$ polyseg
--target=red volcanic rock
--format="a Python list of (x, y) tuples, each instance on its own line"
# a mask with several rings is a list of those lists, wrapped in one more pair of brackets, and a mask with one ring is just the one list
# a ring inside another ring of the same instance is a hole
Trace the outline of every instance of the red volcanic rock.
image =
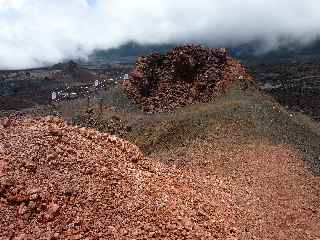
[(220, 188), (221, 183), (212, 177), (194, 171), (190, 172), (168, 167), (154, 160), (145, 159), (137, 147), (119, 138), (93, 130), (71, 126), (58, 119), (49, 117), (36, 119), (28, 118), (11, 118), (12, 125), (0, 129), (0, 167), (0, 239), (171, 239), (227, 239), (236, 220), (232, 211), (232, 198)]

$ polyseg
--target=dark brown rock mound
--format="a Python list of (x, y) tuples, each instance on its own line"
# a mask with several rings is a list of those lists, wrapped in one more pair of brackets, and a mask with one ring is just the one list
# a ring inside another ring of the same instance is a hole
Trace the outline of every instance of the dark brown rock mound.
[(198, 102), (208, 102), (218, 95), (232, 82), (239, 79), (244, 79), (251, 80), (245, 69), (240, 63), (228, 56), (226, 49), (211, 49), (196, 45), (187, 45), (174, 48), (165, 55), (155, 53), (145, 57), (140, 57), (137, 62), (135, 68), (130, 75), (130, 79), (124, 83), (129, 96), (145, 111), (169, 111), (181, 106)]

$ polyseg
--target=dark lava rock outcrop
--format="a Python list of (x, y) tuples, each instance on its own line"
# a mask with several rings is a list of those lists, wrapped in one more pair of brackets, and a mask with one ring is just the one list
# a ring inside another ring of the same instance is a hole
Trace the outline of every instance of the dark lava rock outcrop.
[(252, 80), (245, 68), (237, 61), (229, 56), (226, 49), (211, 49), (203, 47), (199, 45), (188, 45), (176, 47), (164, 55), (156, 53), (138, 59), (134, 70), (131, 72), (129, 80), (124, 83), (126, 89), (130, 98), (131, 98), (145, 111), (151, 112), (164, 111), (170, 111), (180, 106), (200, 102), (208, 102), (220, 94), (234, 81), (241, 80), (248, 82)]

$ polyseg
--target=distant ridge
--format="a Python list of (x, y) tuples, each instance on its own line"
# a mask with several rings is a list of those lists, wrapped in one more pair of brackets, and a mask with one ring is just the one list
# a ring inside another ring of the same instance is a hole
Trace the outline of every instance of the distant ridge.
[[(317, 40), (306, 46), (303, 46), (297, 42), (284, 43), (276, 49), (272, 50), (268, 50), (264, 47), (262, 42), (258, 41), (251, 42), (246, 44), (239, 45), (235, 47), (225, 46), (216, 46), (213, 44), (207, 44), (208, 46), (213, 47), (225, 47), (229, 49), (231, 56), (239, 58), (244, 60), (248, 60), (257, 58), (262, 59), (268, 59), (289, 58), (297, 56), (303, 56), (307, 55), (320, 56), (320, 40)], [(136, 57), (140, 56), (147, 55), (154, 52), (164, 53), (178, 45), (176, 44), (146, 44), (146, 45), (133, 42), (128, 43), (124, 44), (117, 48), (113, 48), (109, 50), (96, 50), (88, 59), (102, 59), (112, 61), (119, 59), (123, 59), (126, 57)]]

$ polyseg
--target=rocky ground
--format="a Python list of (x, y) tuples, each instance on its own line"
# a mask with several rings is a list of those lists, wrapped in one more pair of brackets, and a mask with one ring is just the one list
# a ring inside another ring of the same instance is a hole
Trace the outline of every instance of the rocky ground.
[(150, 159), (145, 159), (138, 148), (127, 142), (107, 134), (102, 134), (95, 131), (69, 126), (57, 119), (47, 118), (45, 119), (7, 119), (1, 121), (1, 145), (0, 220), (0, 232), (3, 239), (145, 239), (155, 238), (160, 239), (224, 239), (237, 235), (239, 230), (235, 228), (236, 220), (233, 207), (235, 203), (229, 193), (223, 189), (223, 184), (217, 178), (198, 172), (193, 173), (166, 166)]
[(199, 104), (183, 108), (173, 113), (151, 115), (139, 112), (122, 113), (106, 110), (106, 114), (117, 114), (118, 120), (131, 127), (122, 132), (122, 137), (139, 146), (142, 151), (127, 142), (107, 134), (68, 125), (56, 118), (14, 118), (1, 120), (1, 212), (1, 235), (6, 239), (196, 239), (318, 239), (320, 235), (320, 204), (319, 200), (320, 188), (317, 172), (320, 154), (319, 149), (320, 138), (319, 125), (302, 115), (290, 113), (268, 97), (258, 92), (241, 90), (236, 86), (225, 95), (217, 99), (215, 103)]

